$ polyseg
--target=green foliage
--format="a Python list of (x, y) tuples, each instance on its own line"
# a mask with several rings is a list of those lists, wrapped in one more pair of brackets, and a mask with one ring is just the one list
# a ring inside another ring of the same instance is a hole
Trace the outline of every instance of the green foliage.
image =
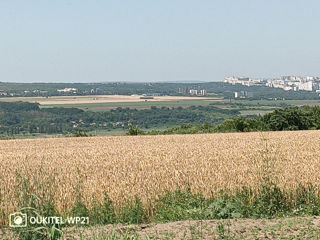
[(77, 130), (76, 134), (75, 132), (73, 136), (76, 137), (88, 137), (89, 136), (86, 132), (81, 129)]
[(89, 211), (85, 204), (83, 203), (81, 199), (77, 199), (77, 200), (74, 206), (71, 211), (72, 215), (72, 216), (76, 217), (80, 216), (78, 217), (88, 217), (89, 215)]
[(249, 130), (249, 126), (250, 127), (248, 123), (244, 117), (237, 117), (233, 119), (234, 124), (236, 131), (240, 132), (244, 132)]
[(129, 224), (138, 224), (142, 223), (147, 219), (146, 215), (146, 211), (140, 199), (136, 196), (134, 200), (130, 202), (125, 204), (121, 209), (120, 213), (119, 214), (119, 222)]
[(206, 210), (206, 218), (211, 219), (223, 219), (236, 218), (240, 218), (244, 216), (238, 211), (237, 207), (238, 206), (234, 204), (233, 201), (228, 201), (228, 199), (220, 198), (210, 204)]
[[(193, 106), (186, 108), (173, 108), (163, 107), (159, 108), (154, 106), (149, 109), (143, 109), (139, 110), (119, 107), (119, 108), (106, 111), (97, 112), (85, 111), (75, 108), (66, 108), (60, 107), (39, 109), (38, 104), (34, 104), (21, 102), (14, 102), (6, 103), (1, 107), (0, 101), (0, 135), (11, 136), (19, 134), (70, 134), (76, 132), (75, 135), (79, 137), (89, 135), (84, 132), (99, 130), (125, 129), (129, 128), (129, 135), (144, 134), (137, 126), (144, 128), (157, 127), (167, 125), (176, 125), (192, 123), (219, 122), (223, 120), (237, 115), (239, 112), (235, 110), (230, 110), (222, 109), (212, 106)], [(10, 108), (11, 104), (14, 111)]]
[(268, 218), (281, 217), (287, 215), (318, 215), (320, 210), (320, 197), (315, 188), (310, 186), (306, 188), (300, 186), (296, 191), (291, 193), (285, 192), (275, 185), (267, 182), (262, 184), (259, 190), (255, 191), (248, 188), (244, 188), (237, 190), (234, 194), (222, 192), (215, 198), (204, 199), (200, 194), (193, 194), (188, 191), (177, 190), (173, 192), (168, 192), (157, 201), (154, 208), (155, 220), (162, 222), (175, 221), (191, 219), (219, 219), (242, 218)]
[(156, 203), (154, 209), (155, 219), (158, 221), (163, 222), (183, 220), (190, 219), (200, 219), (204, 218), (203, 205), (205, 201), (204, 197), (199, 194), (195, 194), (191, 193), (190, 189), (186, 187), (185, 191), (177, 190), (173, 192), (167, 192), (161, 197), (159, 199)]
[(131, 136), (135, 135), (139, 135), (143, 134), (143, 130), (142, 132), (138, 126), (137, 124), (134, 128), (133, 126), (130, 122), (128, 126), (129, 127), (127, 131), (127, 135), (131, 135)]
[[(75, 108), (57, 108), (39, 109), (38, 104), (19, 102), (8, 103), (0, 102), (0, 116), (1, 122), (0, 133), (3, 137), (14, 136), (18, 134), (58, 134), (56, 133), (69, 134), (75, 132), (73, 136), (82, 137), (90, 136), (86, 132), (97, 130), (127, 129), (127, 135), (156, 134), (185, 134), (204, 133), (227, 132), (272, 131), (295, 130), (320, 129), (320, 107), (287, 107), (282, 109), (278, 109), (261, 117), (247, 118), (241, 117), (238, 110), (231, 110), (223, 109), (213, 106), (193, 106), (186, 108), (170, 108), (166, 107), (146, 109), (139, 110), (126, 108), (119, 108), (103, 112), (95, 112), (85, 111)], [(152, 130), (148, 132), (143, 131), (139, 128), (145, 128), (174, 125), (180, 125), (180, 126), (165, 130)]]
[(253, 206), (251, 215), (254, 216), (262, 218), (262, 217), (266, 217), (283, 216), (286, 212), (287, 214), (289, 206), (289, 202), (286, 196), (282, 190), (277, 186), (273, 184), (269, 184), (263, 183), (257, 195), (255, 195), (253, 202)]
[(293, 192), (291, 197), (295, 199), (294, 205), (290, 208), (294, 208), (293, 213), (300, 216), (301, 215), (307, 215), (316, 216), (320, 215), (320, 194), (317, 190), (313, 185), (309, 184), (308, 186), (303, 186), (299, 185), (296, 190), (297, 191)]
[(105, 192), (105, 197), (103, 202), (101, 203), (94, 201), (92, 209), (90, 211), (90, 223), (93, 224), (101, 224), (103, 225), (108, 224), (112, 224), (117, 222), (117, 217), (115, 211), (115, 207), (114, 209), (113, 203), (110, 199), (106, 193)]
[(23, 112), (30, 111), (38, 111), (40, 110), (39, 105), (41, 104), (37, 103), (32, 103), (19, 101), (17, 102), (4, 102), (0, 101), (0, 111), (12, 112), (16, 112), (25, 111)]
[(167, 130), (161, 131), (151, 131), (144, 134), (186, 134), (203, 133), (226, 132), (239, 132), (262, 131), (271, 131), (294, 130), (305, 130), (320, 129), (320, 109), (319, 105), (314, 107), (289, 107), (282, 109), (278, 109), (261, 117), (251, 118), (237, 117), (230, 119), (225, 120), (221, 123), (215, 124), (206, 124), (200, 125), (184, 124), (179, 127), (175, 127)]
[(265, 124), (269, 130), (277, 131), (286, 130), (302, 130), (313, 129), (318, 128), (320, 123), (319, 120), (319, 111), (320, 107), (300, 107), (302, 108), (294, 107), (289, 107), (291, 108), (278, 109), (271, 113), (265, 115), (262, 119)]

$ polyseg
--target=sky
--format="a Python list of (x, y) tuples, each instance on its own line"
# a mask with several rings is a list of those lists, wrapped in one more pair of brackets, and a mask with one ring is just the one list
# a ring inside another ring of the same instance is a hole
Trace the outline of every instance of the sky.
[(222, 81), (226, 76), (275, 77), (286, 75), (320, 76), (320, 33), (319, 29), (320, 17), (320, 0), (142, 0), (0, 0), (0, 81), (5, 82), (98, 82), (121, 81), (147, 82), (156, 81)]

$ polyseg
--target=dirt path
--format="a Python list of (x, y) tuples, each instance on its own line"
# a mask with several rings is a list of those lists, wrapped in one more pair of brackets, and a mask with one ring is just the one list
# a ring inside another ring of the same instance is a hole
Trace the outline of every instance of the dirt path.
[(156, 224), (150, 224), (126, 226), (121, 225), (115, 226), (109, 226), (75, 229), (68, 229), (64, 239), (68, 240), (77, 239), (80, 233), (83, 235), (83, 239), (101, 240), (108, 239), (170, 239), (174, 240), (183, 239), (320, 239), (320, 217), (295, 217), (297, 218), (265, 219), (243, 219), (221, 220), (191, 221), (184, 221)]
[[(124, 239), (139, 240), (156, 239), (171, 240), (190, 239), (194, 240), (201, 239), (320, 239), (320, 217), (297, 217), (293, 218), (267, 219), (236, 219), (226, 220), (182, 221), (166, 223), (134, 225), (112, 225), (88, 227), (79, 228), (75, 227), (64, 229), (64, 240), (74, 240), (78, 239), (85, 240), (109, 240)], [(0, 239), (7, 240), (11, 240), (18, 239), (8, 230), (0, 229)]]

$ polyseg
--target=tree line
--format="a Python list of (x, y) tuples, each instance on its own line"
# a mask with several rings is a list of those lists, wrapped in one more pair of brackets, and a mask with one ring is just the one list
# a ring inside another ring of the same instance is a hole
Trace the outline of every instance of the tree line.
[(320, 129), (320, 106), (304, 106), (302, 107), (288, 107), (277, 109), (270, 113), (253, 118), (247, 118), (240, 116), (225, 120), (223, 122), (214, 124), (205, 123), (201, 124), (185, 124), (165, 130), (154, 130), (146, 132), (141, 131), (137, 126), (131, 126), (128, 131), (128, 135), (147, 134), (186, 134), (203, 133), (226, 132), (239, 132), (262, 131), (274, 131), (297, 130), (313, 130)]

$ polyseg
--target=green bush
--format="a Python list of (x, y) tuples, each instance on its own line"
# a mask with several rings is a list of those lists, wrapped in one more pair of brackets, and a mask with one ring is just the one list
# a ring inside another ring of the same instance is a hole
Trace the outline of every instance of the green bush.
[(316, 189), (313, 185), (309, 184), (308, 186), (303, 186), (299, 185), (294, 193), (293, 192), (291, 198), (295, 199), (293, 206), (290, 207), (293, 208), (293, 213), (300, 216), (303, 215), (307, 215), (316, 216), (320, 215), (320, 196)]
[(139, 126), (136, 125), (134, 128), (133, 125), (130, 123), (128, 126), (127, 135), (132, 135), (130, 136), (139, 135), (143, 134), (143, 132), (144, 131), (140, 130)]
[(146, 211), (141, 201), (138, 197), (134, 197), (136, 198), (134, 200), (130, 202), (125, 204), (121, 209), (119, 215), (119, 222), (127, 224), (139, 224), (147, 221)]
[(284, 193), (279, 187), (273, 184), (269, 184), (265, 183), (267, 184), (262, 184), (261, 188), (255, 196), (253, 202), (253, 211), (251, 215), (257, 217), (267, 217), (282, 216), (286, 213), (288, 213), (289, 207), (289, 202), (286, 195)]
[(171, 192), (167, 192), (162, 196), (159, 199), (155, 204), (155, 220), (162, 222), (174, 221), (190, 219), (200, 219), (204, 218), (205, 198), (199, 194), (195, 194), (191, 193), (190, 189), (186, 188), (184, 191), (178, 190)]
[(90, 223), (94, 225), (97, 224), (105, 225), (106, 224), (112, 224), (117, 222), (117, 218), (116, 216), (115, 209), (112, 202), (106, 193), (105, 194), (105, 195), (103, 203), (100, 203), (96, 201), (94, 201), (92, 209), (90, 211)]
[(236, 205), (231, 201), (227, 201), (226, 199), (220, 198), (209, 205), (209, 206), (206, 210), (206, 218), (209, 219), (223, 219), (236, 218), (240, 218), (244, 216), (238, 211), (238, 210)]

